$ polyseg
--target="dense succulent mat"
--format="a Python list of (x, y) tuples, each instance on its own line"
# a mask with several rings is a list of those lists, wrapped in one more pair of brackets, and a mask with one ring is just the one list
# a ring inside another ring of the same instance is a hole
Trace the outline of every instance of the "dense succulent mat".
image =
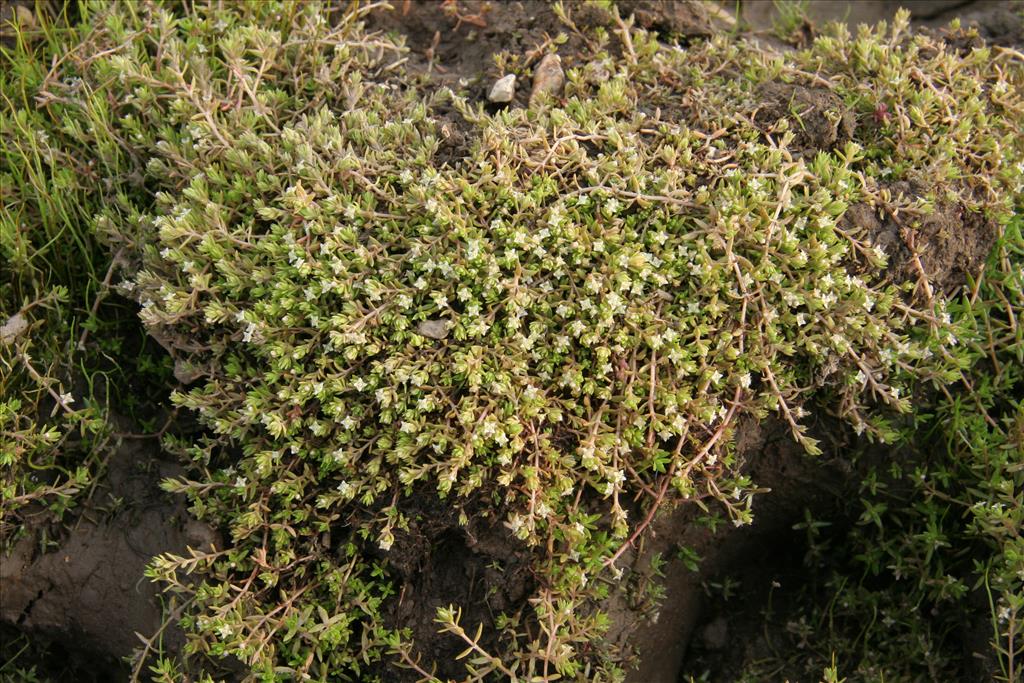
[[(657, 582), (632, 580), (663, 563), (637, 551), (659, 510), (692, 505), (706, 524), (748, 525), (759, 490), (735, 448), (742, 421), (779, 418), (811, 457), (822, 452), (815, 424), (842, 424), (867, 443), (904, 444), (927, 436), (938, 450), (897, 510), (871, 500), (888, 483), (868, 478), (865, 520), (853, 536), (867, 550), (837, 568), (831, 590), (850, 597), (850, 624), (878, 594), (849, 593), (856, 567), (916, 577), (915, 595), (938, 603), (964, 596), (982, 574), (992, 597), (994, 666), (1009, 680), (1019, 671), (1022, 561), (1020, 530), (1021, 237), (1022, 143), (1022, 54), (1002, 47), (957, 50), (957, 28), (944, 37), (911, 34), (906, 18), (852, 35), (836, 26), (802, 52), (779, 53), (737, 36), (718, 35), (679, 46), (635, 27), (608, 3), (556, 6), (565, 34), (525, 56), (498, 53), (494, 63), (528, 83), (543, 55), (563, 51), (564, 84), (503, 107), (412, 62), (400, 36), (366, 28), (375, 6), (267, 2), (242, 5), (85, 4), (74, 28), (26, 26), (4, 55), (4, 278), (3, 394), (4, 534), (9, 536), (39, 501), (63, 509), (85, 485), (117, 433), (90, 380), (85, 413), (71, 403), (84, 366), (121, 353), (88, 343), (104, 297), (137, 301), (146, 332), (164, 349), (147, 374), (202, 430), (169, 430), (162, 443), (187, 469), (162, 487), (187, 497), (192, 514), (225, 532), (222, 543), (155, 558), (147, 574), (174, 596), (188, 644), (145, 663), (159, 680), (221, 678), (348, 680), (622, 680), (631, 662), (630, 623), (652, 616), (661, 597)], [(914, 643), (857, 656), (840, 624), (833, 632), (851, 670), (915, 680)], [(606, 605), (626, 593), (637, 611), (615, 624)], [(955, 673), (958, 661), (931, 659), (924, 666)], [(807, 663), (820, 676), (829, 658)], [(61, 448), (73, 432), (78, 450)]]

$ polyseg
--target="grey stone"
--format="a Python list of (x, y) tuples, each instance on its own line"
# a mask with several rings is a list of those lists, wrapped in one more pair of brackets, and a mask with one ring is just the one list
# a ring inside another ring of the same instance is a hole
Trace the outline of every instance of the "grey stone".
[(9, 318), (0, 328), (0, 343), (7, 344), (13, 343), (14, 340), (28, 329), (29, 324), (26, 318), (18, 312)]
[(561, 58), (556, 54), (548, 54), (540, 62), (534, 72), (533, 85), (530, 97), (530, 107), (534, 106), (546, 96), (557, 97), (560, 93), (564, 84), (565, 77), (561, 64)]
[(728, 643), (728, 622), (724, 616), (719, 616), (706, 626), (705, 626), (701, 634), (702, 639), (707, 649), (716, 650), (724, 648)]
[(516, 78), (515, 74), (508, 74), (495, 81), (490, 90), (488, 96), (488, 100), (495, 103), (504, 103), (511, 102), (514, 96), (516, 83)]
[(449, 321), (445, 320), (426, 320), (419, 323), (417, 327), (417, 333), (425, 337), (438, 340), (444, 339), (448, 336), (449, 328)]

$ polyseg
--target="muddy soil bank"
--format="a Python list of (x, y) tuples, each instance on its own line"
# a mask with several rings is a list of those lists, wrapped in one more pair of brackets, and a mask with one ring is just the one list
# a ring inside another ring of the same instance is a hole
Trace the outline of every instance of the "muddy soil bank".
[(181, 631), (172, 623), (160, 630), (172, 612), (172, 605), (144, 575), (145, 568), (155, 555), (166, 552), (185, 553), (188, 547), (202, 549), (218, 543), (216, 532), (189, 516), (181, 500), (163, 493), (159, 486), (161, 479), (182, 473), (178, 467), (155, 458), (159, 451), (155, 442), (132, 441), (120, 448), (109, 460), (105, 477), (73, 525), (44, 548), (40, 547), (41, 530), (29, 524), (28, 533), (0, 560), (0, 622), (38, 638), (45, 648), (68, 658), (73, 677), (92, 675), (97, 680), (128, 680), (132, 668), (124, 661), (144, 645), (138, 634), (149, 636), (159, 633), (163, 646), (173, 650), (184, 644)]

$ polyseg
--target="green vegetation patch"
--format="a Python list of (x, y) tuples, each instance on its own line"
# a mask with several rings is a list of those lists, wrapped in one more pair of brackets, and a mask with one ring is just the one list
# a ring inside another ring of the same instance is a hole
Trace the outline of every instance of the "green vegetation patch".
[[(620, 680), (631, 653), (609, 637), (608, 597), (627, 590), (626, 562), (661, 506), (692, 503), (709, 519), (748, 524), (757, 484), (745, 476), (733, 442), (740, 419), (779, 415), (810, 454), (820, 453), (807, 416), (826, 411), (873, 441), (897, 441), (916, 402), (957, 381), (977, 357), (946, 295), (955, 288), (914, 237), (942, 233), (929, 218), (951, 207), (977, 218), (958, 271), (976, 275), (1020, 194), (1020, 54), (983, 49), (960, 55), (936, 39), (908, 36), (905, 16), (893, 28), (822, 37), (806, 52), (782, 56), (726, 36), (678, 49), (614, 20), (587, 33), (589, 50), (567, 62), (565, 91), (526, 108), (488, 109), (469, 93), (440, 89), (403, 65), (404, 46), (364, 28), (360, 9), (336, 11), (315, 3), (264, 3), (171, 10), (154, 3), (91, 6), (73, 46), (33, 97), (42, 112), (56, 106), (76, 157), (96, 163), (105, 200), (84, 229), (130, 265), (119, 291), (138, 300), (147, 330), (170, 352), (181, 387), (172, 400), (200, 416), (205, 435), (165, 440), (190, 470), (164, 487), (188, 495), (194, 515), (228, 531), (227, 547), (155, 559), (149, 576), (186, 595), (187, 657), (161, 660), (156, 674), (173, 679), (205, 657), (237, 659), (259, 679), (388, 680), (382, 661), (412, 669), (421, 677), (521, 680)], [(521, 565), (530, 577), (518, 600), (438, 608), (429, 648), (397, 618), (412, 571), (405, 565), (435, 536), (463, 528), (511, 550), (490, 554), (499, 570)]]

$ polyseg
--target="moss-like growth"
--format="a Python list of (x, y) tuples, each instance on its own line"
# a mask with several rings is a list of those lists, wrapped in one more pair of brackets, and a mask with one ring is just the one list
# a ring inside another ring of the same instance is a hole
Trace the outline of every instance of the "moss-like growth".
[[(820, 452), (806, 419), (815, 412), (832, 413), (872, 440), (895, 441), (915, 398), (958, 380), (972, 359), (939, 281), (913, 238), (939, 206), (955, 203), (997, 237), (1020, 192), (1021, 64), (1014, 53), (954, 53), (938, 40), (907, 36), (905, 16), (893, 28), (824, 37), (806, 52), (782, 56), (724, 36), (680, 50), (614, 20), (588, 35), (590, 48), (569, 65), (564, 98), (497, 112), (403, 69), (403, 45), (365, 30), (360, 11), (334, 12), (315, 4), (264, 3), (242, 7), (199, 7), (180, 15), (158, 5), (94, 7), (58, 77), (46, 81), (44, 105), (66, 107), (65, 131), (107, 172), (110, 192), (91, 229), (133, 265), (121, 288), (142, 303), (142, 321), (174, 356), (179, 377), (193, 382), (172, 399), (200, 416), (206, 435), (166, 442), (192, 469), (165, 488), (189, 495), (194, 514), (229, 531), (228, 547), (156, 559), (150, 576), (187, 595), (188, 654), (238, 658), (256, 676), (367, 680), (387, 661), (430, 676), (532, 680), (620, 680), (630, 652), (609, 640), (604, 601), (629, 587), (626, 558), (664, 505), (696, 504), (710, 520), (749, 524), (757, 485), (744, 474), (733, 444), (739, 420), (779, 415), (810, 454)], [(416, 523), (451, 509), (451, 525), (487, 527), (530, 569), (531, 593), (517, 603), (463, 624), (459, 605), (437, 610), (438, 624), (462, 659), (435, 661), (393, 617), (403, 594), (401, 559), (414, 546)], [(895, 242), (849, 209), (879, 212), (898, 228)], [(166, 678), (186, 664), (160, 662)]]

